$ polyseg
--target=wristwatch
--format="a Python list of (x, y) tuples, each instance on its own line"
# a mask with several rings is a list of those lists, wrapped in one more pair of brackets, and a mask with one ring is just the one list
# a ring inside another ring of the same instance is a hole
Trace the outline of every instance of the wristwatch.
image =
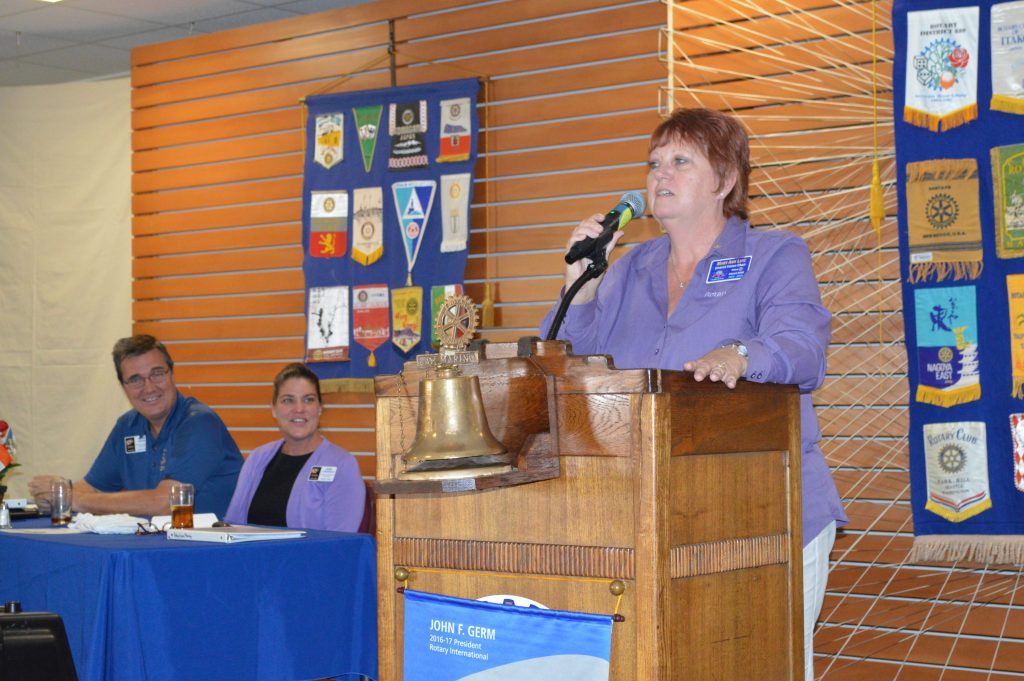
[(736, 341), (724, 345), (720, 347), (727, 348), (731, 348), (735, 350), (738, 355), (744, 358), (749, 358), (749, 351), (746, 345), (741, 342)]

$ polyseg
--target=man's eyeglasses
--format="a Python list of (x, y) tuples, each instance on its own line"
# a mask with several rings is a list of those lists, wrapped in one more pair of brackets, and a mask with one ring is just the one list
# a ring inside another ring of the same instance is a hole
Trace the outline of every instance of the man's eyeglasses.
[(139, 522), (135, 531), (135, 535), (140, 536), (145, 535), (164, 534), (170, 526), (170, 523), (165, 523), (162, 527), (157, 526), (150, 522)]
[(152, 370), (148, 376), (137, 374), (132, 376), (123, 382), (125, 386), (134, 389), (141, 389), (144, 385), (147, 379), (156, 385), (162, 385), (170, 373), (170, 369), (159, 367)]

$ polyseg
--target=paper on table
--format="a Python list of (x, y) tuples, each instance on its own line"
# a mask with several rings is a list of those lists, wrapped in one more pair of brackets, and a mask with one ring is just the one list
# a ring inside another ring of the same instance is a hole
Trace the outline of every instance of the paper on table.
[(167, 539), (211, 542), (232, 543), (262, 540), (287, 539), (301, 538), (305, 535), (305, 531), (286, 528), (269, 528), (239, 525), (235, 526), (212, 528), (172, 529), (167, 530)]
[(65, 526), (59, 527), (25, 528), (2, 529), (0, 532), (23, 534), (43, 535), (56, 534), (81, 533), (86, 533), (85, 530), (73, 528)]

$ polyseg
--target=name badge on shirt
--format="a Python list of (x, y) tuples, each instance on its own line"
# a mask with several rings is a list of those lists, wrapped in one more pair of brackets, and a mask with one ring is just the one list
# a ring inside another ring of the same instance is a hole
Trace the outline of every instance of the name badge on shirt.
[(309, 481), (330, 482), (334, 480), (336, 474), (337, 468), (336, 466), (315, 466), (310, 469), (309, 477)]
[(751, 263), (751, 255), (738, 258), (728, 258), (711, 261), (709, 271), (705, 283), (710, 284), (715, 284), (742, 279), (745, 275), (749, 268)]
[(136, 435), (134, 436), (127, 436), (124, 438), (125, 454), (143, 453), (147, 451), (147, 440), (145, 435)]

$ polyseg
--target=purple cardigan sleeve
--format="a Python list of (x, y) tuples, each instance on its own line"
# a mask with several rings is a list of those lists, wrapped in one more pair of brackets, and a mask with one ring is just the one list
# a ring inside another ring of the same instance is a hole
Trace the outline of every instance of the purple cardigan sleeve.
[(243, 524), (247, 522), (248, 510), (253, 496), (257, 487), (270, 460), (280, 447), (284, 440), (277, 440), (261, 446), (252, 451), (243, 464), (236, 486), (224, 518), (226, 522), (236, 524)]

